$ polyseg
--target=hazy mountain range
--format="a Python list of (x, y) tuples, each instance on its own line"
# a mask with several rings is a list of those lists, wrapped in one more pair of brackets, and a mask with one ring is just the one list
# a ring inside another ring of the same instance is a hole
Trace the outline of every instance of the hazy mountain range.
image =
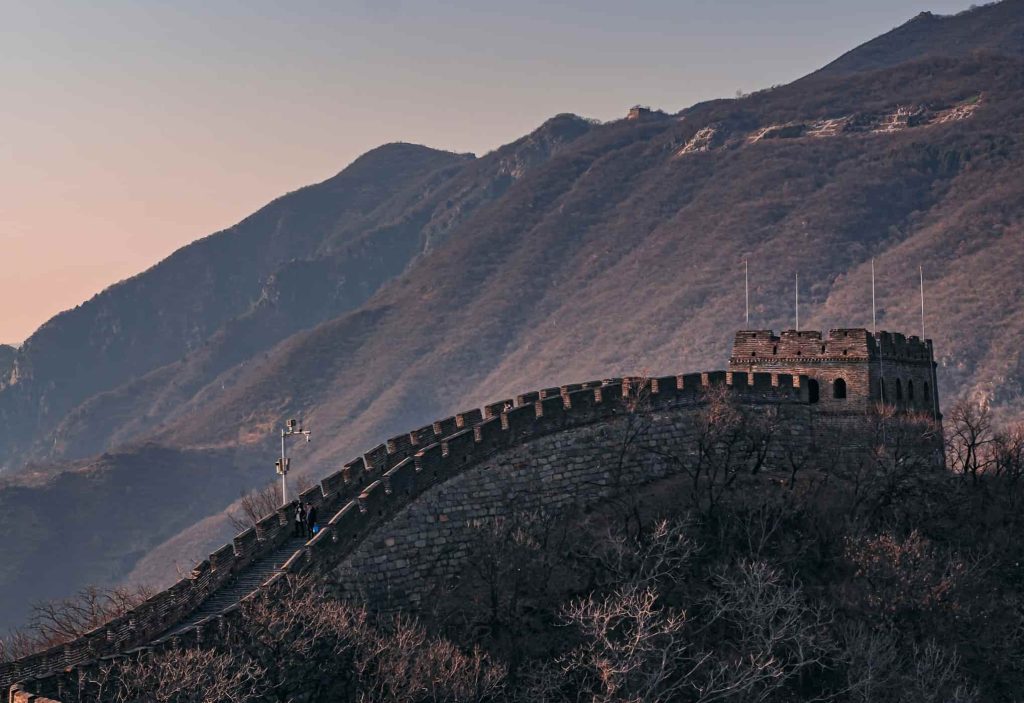
[(1024, 411), (1024, 144), (1024, 0), (1009, 0), (950, 17), (923, 14), (800, 80), (737, 99), (705, 102), (672, 115), (659, 112), (602, 124), (571, 115), (557, 115), (520, 140), (479, 158), (405, 144), (385, 145), (360, 157), (337, 176), (281, 197), (228, 230), (206, 237), (46, 323), (18, 349), (0, 349), (0, 514), (0, 625), (24, 618), (28, 601), (127, 576), (165, 582), (229, 534), (223, 512), (241, 491), (273, 479), (274, 431), (289, 416), (300, 416), (314, 432), (313, 443), (296, 451), (296, 466), (317, 477), (392, 434), (494, 398), (537, 387), (635, 372), (669, 373), (723, 367), (733, 331), (744, 325), (743, 260), (750, 262), (753, 327), (792, 327), (794, 273), (800, 272), (802, 327), (870, 326), (869, 261), (877, 260), (880, 327), (919, 333), (918, 266), (926, 272), (928, 296), (927, 334), (936, 340), (944, 402), (965, 393), (987, 398), (1008, 414)]

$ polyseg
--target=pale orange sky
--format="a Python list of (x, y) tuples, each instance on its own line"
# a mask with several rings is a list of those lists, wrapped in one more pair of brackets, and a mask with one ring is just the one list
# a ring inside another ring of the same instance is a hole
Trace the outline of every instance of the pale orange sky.
[(537, 0), (490, 6), (485, 2), (301, 2), (287, 9), (271, 2), (165, 3), (107, 0), (103, 3), (0, 0), (0, 95), (0, 248), (2, 252), (0, 342), (19, 343), (51, 315), (80, 303), (107, 286), (147, 268), (183, 244), (233, 224), (278, 195), (334, 174), (365, 150), (389, 141), (410, 141), (458, 151), (482, 153), (520, 136), (559, 111), (612, 120), (636, 102), (674, 111), (700, 100), (792, 80), (925, 9), (946, 13), (966, 8), (963, 0), (763, 1), (544, 2)]

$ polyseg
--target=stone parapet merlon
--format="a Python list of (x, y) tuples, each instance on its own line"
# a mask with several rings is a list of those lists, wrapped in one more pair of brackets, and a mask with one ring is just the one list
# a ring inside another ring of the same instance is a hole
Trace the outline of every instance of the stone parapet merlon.
[(786, 330), (777, 335), (771, 330), (741, 330), (736, 333), (730, 361), (731, 365), (748, 363), (752, 360), (772, 360), (805, 363), (866, 363), (878, 360), (926, 365), (932, 362), (932, 341), (885, 331), (874, 334), (863, 328), (837, 328), (829, 331), (827, 337), (819, 330)]

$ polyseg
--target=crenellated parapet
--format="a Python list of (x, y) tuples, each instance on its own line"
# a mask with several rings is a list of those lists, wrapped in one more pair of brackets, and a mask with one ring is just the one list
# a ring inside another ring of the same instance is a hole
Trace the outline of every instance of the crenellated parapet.
[(771, 330), (741, 330), (736, 333), (729, 364), (731, 370), (764, 371), (807, 375), (811, 381), (811, 403), (821, 403), (820, 411), (836, 414), (860, 413), (886, 405), (900, 411), (926, 413), (939, 419), (936, 367), (931, 340), (885, 331), (874, 333), (862, 328), (831, 329), (827, 336), (816, 330), (786, 330), (777, 335)]
[(736, 332), (730, 363), (741, 363), (749, 359), (787, 361), (806, 363), (865, 363), (881, 361), (913, 363), (927, 365), (931, 362), (932, 352), (931, 340), (922, 340), (918, 337), (884, 331), (874, 334), (863, 328), (840, 328), (830, 330), (827, 336), (817, 330), (785, 330), (776, 336), (772, 330), (744, 330)]
[[(275, 588), (287, 574), (331, 571), (367, 534), (423, 492), (500, 452), (551, 434), (616, 418), (640, 408), (644, 411), (703, 404), (709, 390), (720, 387), (739, 403), (806, 406), (809, 402), (807, 378), (783, 373), (756, 373), (716, 371), (654, 378), (615, 378), (542, 389), (457, 414), (391, 438), (348, 463), (299, 496), (302, 501), (316, 506), (322, 515), (332, 515), (320, 532), (292, 555), (279, 570), (246, 597), (251, 599), (262, 589)], [(242, 574), (255, 561), (276, 551), (290, 539), (294, 502), (265, 517), (195, 566), (189, 575), (126, 614), (73, 641), (11, 663), (0, 665), (0, 687), (25, 682), (22, 689), (59, 697), (63, 674), (107, 656), (147, 647), (161, 648), (205, 642), (238, 615), (237, 604), (187, 627), (179, 628), (205, 601)]]

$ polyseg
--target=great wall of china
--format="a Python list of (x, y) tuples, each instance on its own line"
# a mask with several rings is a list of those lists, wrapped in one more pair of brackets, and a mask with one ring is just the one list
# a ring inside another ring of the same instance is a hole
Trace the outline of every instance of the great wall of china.
[[(554, 510), (596, 501), (632, 486), (665, 477), (673, 469), (654, 452), (639, 452), (623, 471), (614, 471), (624, 423), (640, 412), (650, 426), (640, 443), (686, 443), (692, 435), (694, 415), (714, 388), (755, 413), (769, 413), (785, 424), (787, 446), (815, 446), (815, 434), (845, 420), (810, 394), (817, 387), (815, 358), (833, 378), (838, 367), (850, 370), (850, 387), (872, 395), (870, 383), (856, 383), (857, 373), (868, 379), (886, 347), (908, 358), (903, 368), (891, 363), (889, 374), (902, 368), (934, 378), (931, 344), (896, 336), (849, 338), (848, 330), (838, 330), (822, 345), (820, 333), (783, 333), (786, 349), (799, 347), (801, 373), (721, 371), (644, 379), (610, 379), (543, 389), (455, 415), (388, 440), (350, 462), (299, 497), (330, 518), (315, 538), (303, 543), (290, 535), (294, 502), (263, 519), (197, 565), (190, 575), (126, 614), (73, 641), (0, 667), (0, 684), (14, 703), (47, 703), (70, 695), (77, 676), (108, 656), (215, 642), (240, 614), (240, 602), (281, 586), (290, 574), (323, 573), (348, 594), (371, 601), (378, 607), (413, 607), (424, 598), (427, 576), (451, 576), (461, 567), (471, 522), (482, 517), (498, 517), (514, 510)], [(780, 342), (769, 332), (738, 333), (731, 369), (748, 362), (749, 351)], [(751, 334), (768, 336), (767, 341), (752, 342)]]

